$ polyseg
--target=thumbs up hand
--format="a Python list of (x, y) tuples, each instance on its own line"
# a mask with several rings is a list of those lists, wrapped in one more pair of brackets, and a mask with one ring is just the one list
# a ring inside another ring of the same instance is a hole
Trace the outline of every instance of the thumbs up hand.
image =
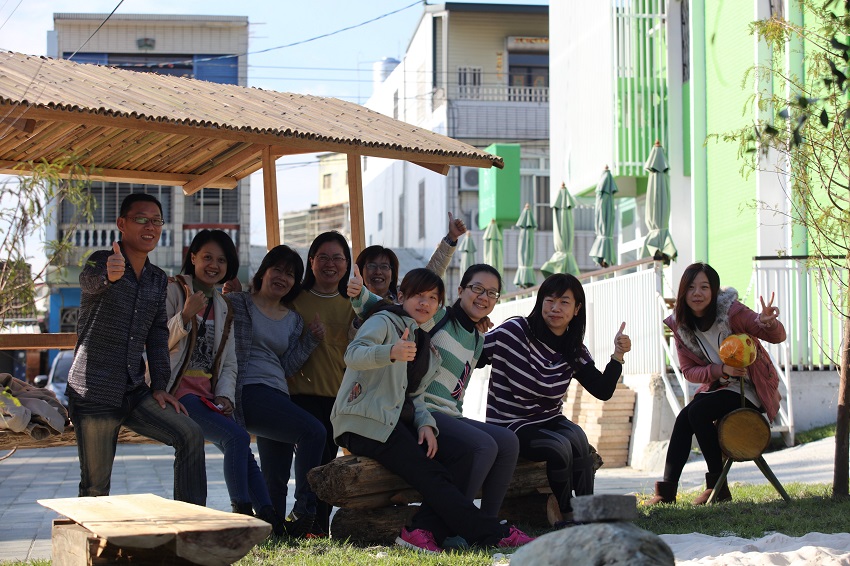
[(363, 279), (358, 266), (355, 262), (352, 266), (352, 275), (347, 286), (347, 294), (349, 298), (358, 298), (361, 292), (363, 285)]
[(196, 291), (196, 292), (186, 297), (186, 299), (181, 314), (184, 325), (188, 324), (191, 320), (193, 318), (199, 314), (207, 305), (207, 300), (202, 291)]
[(615, 333), (614, 344), (615, 350), (614, 355), (618, 360), (622, 360), (625, 353), (631, 351), (631, 341), (629, 336), (624, 332), (627, 323), (622, 322), (620, 327), (616, 334)]
[(315, 339), (320, 341), (324, 339), (325, 335), (325, 327), (322, 321), (321, 321), (319, 313), (317, 312), (313, 320), (308, 326), (308, 329)]
[(467, 229), (463, 220), (454, 218), (452, 212), (448, 212), (449, 221), (448, 226), (448, 236), (449, 240), (453, 241), (457, 241), (461, 235), (467, 232)]
[(409, 328), (406, 328), (399, 340), (394, 344), (391, 350), (391, 361), (413, 361), (416, 354), (416, 346), (414, 342), (408, 340), (409, 334)]
[(119, 243), (115, 241), (112, 246), (113, 254), (108, 257), (106, 266), (107, 272), (107, 279), (112, 283), (117, 281), (124, 275), (126, 262), (121, 250)]

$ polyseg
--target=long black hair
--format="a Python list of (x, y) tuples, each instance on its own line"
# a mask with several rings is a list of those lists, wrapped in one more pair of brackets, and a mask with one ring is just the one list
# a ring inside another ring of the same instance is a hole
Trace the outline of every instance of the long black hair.
[(308, 251), (308, 262), (301, 287), (305, 290), (310, 290), (315, 285), (316, 281), (312, 268), (312, 262), (321, 246), (328, 242), (336, 242), (342, 247), (343, 253), (346, 259), (346, 270), (338, 285), (338, 289), (341, 295), (347, 296), (347, 286), (351, 271), (351, 251), (347, 241), (343, 235), (336, 231), (328, 231), (317, 236), (313, 241)]
[[(539, 289), (535, 305), (527, 320), (530, 328), (535, 337), (552, 348), (564, 354), (574, 354), (582, 345), (584, 340), (586, 325), (585, 293), (579, 280), (571, 274), (553, 274), (545, 279)], [(557, 336), (550, 330), (542, 315), (543, 301), (548, 297), (562, 297), (568, 290), (572, 291), (576, 306), (581, 307), (572, 319), (563, 335)]]
[(682, 274), (678, 291), (674, 311), (677, 324), (686, 326), (692, 330), (697, 330), (697, 318), (687, 303), (687, 294), (690, 287), (699, 273), (704, 273), (708, 280), (711, 293), (711, 299), (700, 322), (701, 326), (706, 329), (713, 325), (717, 315), (717, 301), (720, 288), (720, 277), (716, 270), (706, 263), (698, 262), (688, 266)]
[(278, 245), (270, 250), (263, 259), (257, 271), (252, 280), (253, 286), (253, 292), (257, 292), (261, 289), (263, 278), (267, 270), (274, 266), (279, 265), (285, 268), (291, 268), (294, 280), (292, 287), (283, 298), (279, 301), (284, 304), (289, 303), (300, 293), (301, 287), (300, 282), (304, 274), (304, 264), (299, 254), (285, 245)]
[(196, 234), (191, 243), (185, 256), (181, 272), (187, 275), (195, 277), (195, 268), (191, 256), (196, 253), (205, 245), (210, 242), (216, 243), (222, 250), (227, 261), (227, 268), (226, 272), (218, 282), (219, 283), (233, 279), (237, 275), (239, 267), (239, 260), (237, 251), (234, 243), (228, 234), (221, 230), (215, 230), (203, 229)]

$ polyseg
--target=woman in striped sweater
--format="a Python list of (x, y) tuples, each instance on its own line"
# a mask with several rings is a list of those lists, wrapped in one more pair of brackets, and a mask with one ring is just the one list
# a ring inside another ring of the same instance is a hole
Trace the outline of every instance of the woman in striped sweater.
[(539, 289), (535, 306), (528, 318), (511, 318), (486, 335), (483, 355), (478, 365), (492, 364), (486, 416), (487, 422), (508, 428), (518, 435), (520, 446), (520, 456), (533, 461), (545, 461), (549, 483), (557, 505), (550, 505), (550, 522), (557, 527), (572, 525), (571, 495), (593, 494), (593, 464), (586, 436), (582, 429), (562, 414), (562, 401), (573, 377), (594, 396), (602, 400), (610, 399), (622, 372), (623, 356), (632, 347), (623, 322), (614, 339), (614, 352), (602, 373), (597, 369), (588, 350), (583, 344), (586, 322), (584, 291), (578, 279), (568, 274), (556, 274), (547, 278)]

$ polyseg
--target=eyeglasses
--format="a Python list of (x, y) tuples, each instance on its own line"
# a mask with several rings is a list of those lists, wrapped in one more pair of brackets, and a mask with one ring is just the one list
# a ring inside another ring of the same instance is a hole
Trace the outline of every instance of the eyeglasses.
[(490, 298), (497, 301), (500, 297), (500, 293), (496, 291), (487, 289), (479, 284), (470, 284), (465, 287), (465, 289), (470, 289), (474, 294), (479, 295), (486, 294)]
[(150, 218), (142, 216), (138, 216), (134, 217), (125, 217), (137, 224), (144, 225), (150, 223), (156, 226), (162, 226), (166, 223), (163, 219), (159, 218)]
[(387, 263), (374, 263), (370, 262), (365, 264), (365, 267), (370, 270), (380, 270), (386, 272), (391, 271), (391, 265)]
[(345, 256), (339, 255), (331, 256), (324, 254), (319, 254), (314, 257), (314, 260), (320, 263), (325, 264), (332, 262), (336, 264), (345, 264), (346, 260)]

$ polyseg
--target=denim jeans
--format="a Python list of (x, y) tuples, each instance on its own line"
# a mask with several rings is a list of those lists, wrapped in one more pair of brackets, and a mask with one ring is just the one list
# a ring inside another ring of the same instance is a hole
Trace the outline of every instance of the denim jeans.
[[(293, 443), (299, 445), (295, 460), (296, 482), (308, 487), (307, 472), (320, 464), (325, 444), (326, 429), (315, 417), (294, 403), (286, 393), (265, 385), (252, 384), (242, 387), (242, 405), (247, 432), (256, 435), (262, 470), (265, 477), (279, 477), (284, 474), (288, 477)], [(286, 516), (286, 486), (275, 482), (268, 486), (272, 502), (278, 515)], [(312, 515), (316, 513), (316, 494), (309, 488), (296, 494), (296, 505)]]
[(192, 419), (175, 411), (172, 406), (160, 407), (147, 387), (140, 387), (126, 394), (119, 408), (81, 399), (73, 396), (69, 398), (70, 415), (75, 429), (81, 473), (79, 497), (109, 495), (111, 480), (111, 475), (120, 427), (125, 426), (137, 433), (175, 448), (174, 479), (174, 499), (203, 506), (206, 502), (207, 490), (203, 434), (200, 427)]
[(231, 418), (214, 411), (205, 405), (197, 395), (187, 393), (179, 399), (193, 420), (201, 427), (205, 439), (215, 445), (224, 454), (223, 467), (225, 481), (231, 501), (238, 503), (251, 503), (257, 512), (264, 507), (272, 505), (265, 481), (251, 449), (249, 433)]

